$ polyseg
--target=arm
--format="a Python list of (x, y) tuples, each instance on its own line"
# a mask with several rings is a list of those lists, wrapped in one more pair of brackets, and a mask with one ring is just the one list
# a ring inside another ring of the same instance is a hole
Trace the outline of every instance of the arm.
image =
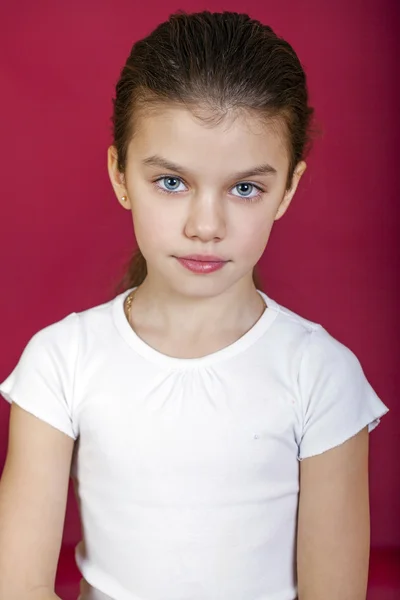
[(11, 409), (9, 447), (6, 462), (0, 483), (0, 597), (9, 600), (55, 600), (54, 588), (55, 578), (63, 531), (70, 469), (74, 440), (13, 404)]
[(300, 494), (298, 520), (297, 555), (297, 568), (299, 592), (299, 600), (365, 600), (368, 576), (370, 541), (369, 493), (368, 484), (368, 429), (365, 428), (358, 434), (341, 445), (319, 455), (304, 459), (300, 464)]

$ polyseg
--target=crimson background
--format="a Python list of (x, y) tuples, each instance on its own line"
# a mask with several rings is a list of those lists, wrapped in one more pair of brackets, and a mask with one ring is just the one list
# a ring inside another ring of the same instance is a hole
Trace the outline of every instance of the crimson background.
[[(314, 145), (307, 170), (291, 208), (282, 221), (277, 222), (260, 266), (266, 292), (280, 303), (321, 324), (357, 354), (373, 387), (391, 410), (371, 437), (370, 481), (371, 491), (372, 546), (400, 546), (400, 480), (397, 467), (399, 446), (399, 292), (397, 284), (399, 269), (399, 207), (397, 199), (399, 131), (399, 2), (386, 0), (315, 0), (245, 1), (149, 0), (144, 3), (124, 0), (72, 1), (62, 3), (25, 1), (0, 6), (1, 147), (0, 328), (0, 380), (4, 379), (16, 363), (25, 344), (35, 331), (67, 315), (109, 299), (134, 244), (130, 216), (116, 204), (106, 170), (106, 149), (111, 140), (111, 100), (118, 75), (134, 41), (143, 36), (174, 10), (243, 10), (269, 24), (295, 47), (307, 71), (312, 103), (323, 132)], [(64, 535), (65, 543), (74, 543), (79, 535), (79, 523), (75, 503), (71, 494)], [(0, 402), (0, 470), (5, 457), (9, 408), (5, 402)]]

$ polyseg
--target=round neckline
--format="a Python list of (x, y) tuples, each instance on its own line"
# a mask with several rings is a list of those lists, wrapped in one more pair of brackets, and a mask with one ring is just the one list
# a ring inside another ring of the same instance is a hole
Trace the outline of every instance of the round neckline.
[(257, 290), (267, 306), (261, 316), (251, 328), (239, 338), (227, 346), (216, 351), (201, 357), (191, 358), (186, 358), (172, 357), (157, 350), (148, 344), (141, 338), (136, 333), (127, 320), (124, 308), (124, 304), (125, 300), (130, 293), (137, 288), (133, 287), (116, 296), (113, 301), (112, 310), (114, 322), (120, 334), (132, 349), (144, 358), (167, 368), (179, 369), (196, 368), (208, 366), (236, 355), (242, 352), (252, 345), (261, 337), (274, 321), (279, 311), (279, 305), (262, 291)]

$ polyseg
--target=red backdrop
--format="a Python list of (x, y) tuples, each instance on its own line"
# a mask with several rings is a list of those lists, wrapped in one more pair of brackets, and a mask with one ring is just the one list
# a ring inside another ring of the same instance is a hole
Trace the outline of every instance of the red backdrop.
[[(324, 326), (357, 354), (371, 383), (391, 410), (371, 437), (371, 492), (372, 544), (376, 546), (400, 546), (400, 480), (397, 474), (399, 431), (399, 292), (396, 288), (399, 269), (399, 236), (398, 167), (400, 93), (397, 82), (399, 49), (398, 26), (400, 4), (395, 0), (335, 0), (281, 0), (277, 2), (244, 1), (148, 0), (144, 3), (122, 0), (43, 2), (29, 0), (4, 4), (0, 10), (1, 143), (2, 187), (1, 211), (0, 380), (11, 371), (31, 334), (71, 312), (81, 310), (109, 299), (134, 243), (130, 216), (120, 208), (113, 195), (106, 170), (106, 148), (110, 142), (112, 99), (115, 82), (132, 44), (175, 10), (243, 10), (271, 25), (295, 47), (308, 74), (311, 99), (324, 134), (317, 140), (298, 193), (286, 217), (276, 224), (260, 268), (266, 292), (277, 301)], [(65, 529), (65, 542), (74, 542), (79, 534), (79, 521), (71, 493)], [(0, 471), (5, 457), (9, 408), (5, 402), (0, 402)]]

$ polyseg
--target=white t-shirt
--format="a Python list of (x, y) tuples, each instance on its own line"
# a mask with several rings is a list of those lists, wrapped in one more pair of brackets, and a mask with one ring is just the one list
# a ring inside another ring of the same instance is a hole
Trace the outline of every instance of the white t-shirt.
[(256, 324), (236, 342), (221, 350), (201, 358), (181, 359), (167, 356), (150, 347), (134, 333), (125, 316), (122, 304), (130, 289), (105, 304), (70, 315), (38, 332), (29, 342), (16, 368), (0, 387), (4, 397), (77, 440), (72, 469), (80, 506), (84, 538), (77, 548), (77, 563), (91, 590), (84, 599), (141, 600), (293, 600), (297, 596), (295, 542), (299, 484), (299, 461), (337, 446), (368, 425), (370, 432), (388, 410), (369, 384), (355, 355), (320, 326), (293, 313), (262, 293), (268, 307)]

